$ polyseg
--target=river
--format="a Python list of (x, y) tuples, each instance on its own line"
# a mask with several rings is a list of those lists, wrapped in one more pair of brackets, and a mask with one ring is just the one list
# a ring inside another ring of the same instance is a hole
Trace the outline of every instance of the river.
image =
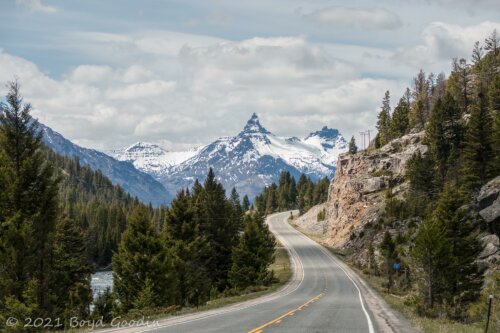
[(112, 271), (101, 271), (93, 274), (92, 273), (91, 280), (91, 286), (93, 294), (94, 299), (96, 298), (98, 294), (102, 292), (107, 288), (108, 288), (112, 289), (113, 285), (113, 280)]

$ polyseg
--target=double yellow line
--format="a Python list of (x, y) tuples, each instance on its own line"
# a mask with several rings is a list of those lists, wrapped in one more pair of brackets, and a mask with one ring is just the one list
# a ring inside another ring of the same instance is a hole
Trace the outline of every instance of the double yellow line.
[(247, 332), (250, 333), (261, 333), (263, 329), (276, 323), (281, 323), (282, 319), (288, 316), (291, 316), (296, 312), (301, 310), (319, 299), (324, 296), (324, 293), (322, 293), (309, 300), (305, 303), (294, 309), (274, 319), (269, 322), (251, 330)]

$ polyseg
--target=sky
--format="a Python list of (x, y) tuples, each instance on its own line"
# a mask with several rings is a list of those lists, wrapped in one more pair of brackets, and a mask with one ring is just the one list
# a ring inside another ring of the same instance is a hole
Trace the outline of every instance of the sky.
[(6, 82), (18, 78), (26, 102), (33, 103), (35, 117), (79, 145), (102, 150), (125, 147), (138, 141), (155, 142), (174, 152), (205, 144), (221, 136), (237, 134), (255, 111), (265, 128), (278, 135), (302, 137), (325, 126), (339, 129), (347, 139), (354, 135), (360, 141), (359, 131), (375, 130), (376, 116), (386, 89), (391, 92), (391, 103), (395, 105), (418, 71), (449, 74), (453, 57), (469, 59), (475, 41), (482, 42), (495, 28), (500, 30), (500, 0), (381, 0), (377, 1), (275, 0), (236, 1), (232, 0), (111, 1), (93, 0), (0, 0), (0, 87), (2, 96), (7, 93)]

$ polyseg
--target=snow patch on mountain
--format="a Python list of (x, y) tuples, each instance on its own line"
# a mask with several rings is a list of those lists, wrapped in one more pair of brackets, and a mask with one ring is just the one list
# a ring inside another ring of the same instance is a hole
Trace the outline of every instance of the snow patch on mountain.
[(235, 136), (222, 137), (207, 145), (193, 150), (181, 152), (170, 152), (153, 143), (139, 142), (127, 148), (111, 151), (112, 156), (121, 161), (130, 161), (137, 169), (150, 174), (163, 184), (168, 191), (174, 194), (181, 188), (191, 186), (196, 179), (203, 180), (209, 167), (213, 167), (219, 179), (226, 188), (236, 187), (241, 194), (247, 194), (251, 197), (257, 194), (265, 187), (276, 181), (282, 171), (288, 171), (297, 178), (303, 173), (315, 180), (325, 177), (332, 177), (335, 171), (337, 158), (340, 153), (347, 151), (347, 143), (338, 130), (324, 127), (302, 139), (295, 137), (281, 137), (273, 134), (261, 125), (258, 116), (254, 113), (239, 134)]
[(174, 152), (168, 151), (156, 144), (143, 142), (138, 142), (128, 147), (110, 151), (109, 154), (118, 160), (123, 161), (131, 162), (137, 169), (147, 173), (155, 177), (159, 177), (170, 168), (183, 162), (196, 155), (201, 148), (192, 149), (187, 151)]

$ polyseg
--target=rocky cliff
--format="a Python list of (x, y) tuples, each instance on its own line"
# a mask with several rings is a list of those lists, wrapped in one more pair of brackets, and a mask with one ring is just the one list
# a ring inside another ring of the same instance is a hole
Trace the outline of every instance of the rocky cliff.
[(370, 151), (366, 150), (353, 155), (346, 153), (339, 156), (335, 177), (330, 186), (329, 197), (326, 207), (328, 224), (328, 228), (325, 241), (328, 245), (337, 246), (342, 246), (349, 241), (351, 234), (369, 222), (376, 222), (384, 208), (385, 190), (392, 184), (393, 195), (400, 196), (407, 189), (408, 185), (405, 181), (404, 176), (407, 162), (417, 150), (424, 154), (427, 150), (426, 146), (422, 144), (423, 132), (404, 136), (377, 150)]
[[(424, 132), (404, 136), (377, 150), (363, 151), (353, 155), (349, 154), (341, 154), (337, 162), (337, 171), (335, 177), (330, 185), (328, 201), (325, 205), (327, 223), (308, 223), (304, 229), (311, 231), (324, 230), (322, 240), (326, 245), (342, 248), (351, 248), (356, 254), (356, 260), (362, 261), (366, 259), (367, 243), (372, 242), (376, 244), (380, 243), (383, 234), (372, 229), (379, 221), (381, 216), (385, 209), (385, 198), (388, 187), (392, 185), (392, 195), (397, 198), (402, 198), (409, 186), (405, 178), (407, 164), (412, 155), (418, 151), (425, 155), (427, 148), (422, 142)], [(479, 238), (483, 241), (484, 249), (478, 259), (487, 263), (492, 267), (498, 267), (500, 263), (500, 175), (483, 186), (473, 201), (464, 207), (478, 222)], [(405, 231), (407, 227), (404, 223), (393, 227), (389, 230), (393, 235)], [(366, 230), (371, 230), (367, 236)]]

